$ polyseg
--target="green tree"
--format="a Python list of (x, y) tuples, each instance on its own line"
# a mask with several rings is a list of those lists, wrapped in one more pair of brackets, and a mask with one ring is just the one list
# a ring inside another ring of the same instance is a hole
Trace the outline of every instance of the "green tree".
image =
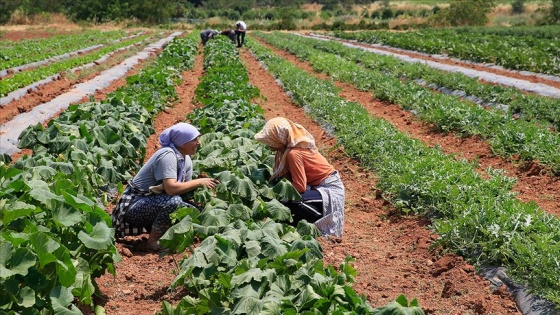
[(550, 14), (550, 19), (552, 24), (558, 24), (560, 21), (560, 0), (552, 0), (552, 6)]
[(495, 5), (494, 0), (456, 0), (450, 4), (449, 8), (440, 11), (441, 17), (452, 26), (473, 25), (484, 25), (488, 20), (487, 14), (491, 12)]
[(0, 1), (0, 24), (4, 24), (8, 22), (10, 19), (12, 13), (21, 5), (21, 1), (19, 0), (2, 0), (4, 1)]
[(524, 4), (525, 0), (515, 0), (512, 4), (512, 13), (516, 14), (520, 14), (523, 13), (524, 9)]

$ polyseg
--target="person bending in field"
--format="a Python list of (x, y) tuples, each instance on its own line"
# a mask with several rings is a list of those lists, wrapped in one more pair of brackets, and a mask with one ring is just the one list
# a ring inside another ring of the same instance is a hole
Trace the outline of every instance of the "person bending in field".
[(271, 180), (279, 179), (285, 176), (302, 196), (301, 202), (289, 201), (284, 203), (291, 211), (295, 226), (302, 219), (315, 224), (323, 234), (341, 237), (343, 233), (345, 193), (345, 188), (338, 172), (318, 151), (314, 138), (304, 127), (283, 117), (277, 117), (268, 121), (260, 132), (253, 136), (256, 140), (270, 147), (275, 153), (275, 163)]
[(242, 47), (244, 43), (245, 36), (247, 28), (246, 24), (242, 21), (238, 21), (235, 25), (236, 27), (235, 32), (237, 44), (237, 47)]
[(207, 42), (214, 37), (219, 34), (219, 32), (215, 30), (208, 29), (203, 31), (200, 34), (201, 40), (203, 45), (206, 45)]
[(219, 34), (226, 36), (235, 44), (236, 39), (236, 35), (234, 30), (230, 29), (220, 32), (222, 33)]
[(196, 207), (184, 201), (180, 195), (200, 187), (214, 189), (219, 182), (212, 178), (204, 178), (192, 179), (193, 172), (192, 163), (190, 156), (196, 153), (197, 149), (200, 144), (199, 140), (200, 132), (193, 126), (187, 123), (178, 123), (163, 131), (159, 137), (161, 148), (154, 153), (129, 183), (112, 214), (112, 220), (116, 238), (121, 238), (128, 235), (138, 235), (148, 231), (149, 235), (146, 250), (160, 251), (158, 241), (171, 225), (171, 220), (169, 215), (181, 207)]

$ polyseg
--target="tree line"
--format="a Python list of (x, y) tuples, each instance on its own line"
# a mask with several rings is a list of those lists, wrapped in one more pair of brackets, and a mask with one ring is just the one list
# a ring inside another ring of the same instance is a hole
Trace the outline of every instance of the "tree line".
[(314, 1), (304, 0), (238, 0), (234, 1), (228, 0), (1, 0), (0, 5), (0, 25), (8, 22), (12, 14), (17, 10), (24, 15), (29, 16), (44, 13), (61, 13), (74, 21), (89, 21), (97, 23), (131, 19), (150, 24), (157, 24), (169, 22), (173, 18), (180, 18), (189, 16), (189, 11), (197, 9), (218, 10), (232, 10), (237, 12), (241, 15), (252, 8), (263, 7), (288, 7), (297, 8), (306, 3), (316, 3), (324, 5), (343, 4), (370, 4), (380, 0), (318, 0)]

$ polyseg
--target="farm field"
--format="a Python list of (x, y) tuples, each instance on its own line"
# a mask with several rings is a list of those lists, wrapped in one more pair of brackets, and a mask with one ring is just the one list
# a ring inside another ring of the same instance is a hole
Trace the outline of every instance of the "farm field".
[[(320, 239), (325, 263), (337, 266), (349, 255), (356, 260), (350, 264), (359, 272), (353, 288), (375, 307), (388, 304), (400, 294), (405, 294), (409, 299), (416, 298), (426, 314), (521, 314), (504, 285), (493, 289), (492, 283), (477, 275), (474, 267), (459, 256), (434, 250), (430, 246), (438, 237), (428, 231), (430, 221), (423, 216), (404, 215), (383, 198), (374, 173), (354, 159), (305, 111), (278, 85), (275, 77), (261, 65), (247, 47), (239, 49), (239, 57), (248, 71), (249, 83), (258, 89), (261, 93), (251, 101), (263, 108), (265, 119), (283, 116), (303, 124), (318, 140), (319, 148), (341, 173), (346, 187), (346, 221), (343, 239)], [(518, 178), (513, 189), (520, 201), (533, 202), (549, 213), (558, 215), (560, 183), (557, 177), (546, 172), (546, 168), (536, 163), (521, 163), (513, 159), (498, 157), (486, 142), (476, 137), (459, 137), (434, 131), (432, 127), (397, 105), (375, 99), (371, 92), (360, 90), (350, 84), (333, 81), (340, 90), (339, 96), (362, 106), (373, 116), (383, 118), (400, 131), (432, 147), (441, 147), (444, 152), (457, 158), (476, 162), (478, 171), (483, 175), (488, 167), (504, 170), (507, 175)], [(142, 250), (142, 238), (135, 238), (126, 243), (116, 243), (123, 260), (116, 264), (116, 278), (108, 272), (96, 280), (101, 292), (96, 302), (104, 307), (107, 314), (152, 314), (160, 310), (163, 300), (175, 304), (187, 293), (182, 289), (167, 290), (178, 269), (182, 255), (159, 256)], [(150, 156), (157, 148), (157, 135), (167, 127), (186, 118), (187, 114), (203, 106), (196, 98), (196, 89), (204, 73), (202, 47), (199, 47), (192, 69), (181, 72), (182, 82), (175, 88), (179, 99), (153, 119), (154, 133), (147, 139), (146, 156)], [(3, 107), (0, 124), (68, 90), (73, 84), (93, 78), (103, 67), (99, 67), (80, 80), (56, 80), (19, 100)], [(331, 80), (330, 76), (315, 71), (310, 63), (299, 59), (291, 53), (272, 46), (258, 37), (250, 38), (314, 77)], [(100, 100), (126, 83), (124, 78), (97, 92), (90, 99)], [(129, 77), (151, 61), (147, 60), (125, 75)], [(107, 67), (119, 62), (117, 57), (106, 63)], [(4, 38), (18, 38), (17, 34), (8, 32)], [(17, 159), (30, 151), (24, 150), (12, 158)], [(506, 71), (483, 69), (506, 75)], [(533, 82), (543, 82), (543, 78), (532, 78)], [(105, 210), (109, 213), (113, 207), (110, 203)], [(555, 86), (559, 83), (545, 82)]]

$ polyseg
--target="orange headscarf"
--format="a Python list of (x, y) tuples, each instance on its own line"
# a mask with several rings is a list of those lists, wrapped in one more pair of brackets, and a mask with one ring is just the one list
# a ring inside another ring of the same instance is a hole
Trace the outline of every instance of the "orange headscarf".
[(271, 179), (279, 178), (288, 173), (286, 166), (286, 157), (288, 152), (294, 147), (310, 149), (312, 151), (316, 151), (317, 149), (314, 138), (304, 127), (285, 118), (281, 117), (276, 117), (268, 121), (260, 132), (256, 133), (254, 137), (257, 141), (276, 149), (275, 162)]

